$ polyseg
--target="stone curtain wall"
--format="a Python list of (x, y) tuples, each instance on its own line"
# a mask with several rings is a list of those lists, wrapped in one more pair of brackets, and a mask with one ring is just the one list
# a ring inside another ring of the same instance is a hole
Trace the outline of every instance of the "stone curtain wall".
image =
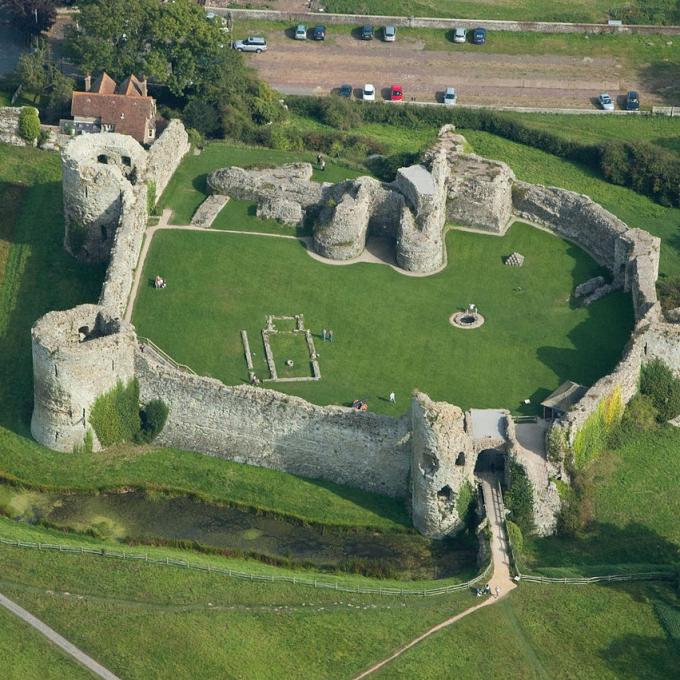
[(148, 218), (147, 197), (148, 190), (146, 184), (139, 184), (122, 194), (122, 215), (119, 226), (115, 234), (111, 254), (111, 258), (99, 300), (99, 304), (112, 314), (119, 317), (124, 316), (133, 284), (135, 271), (138, 264)]
[(410, 465), (410, 426), (406, 417), (400, 419), (333, 406), (319, 407), (300, 398), (248, 385), (229, 387), (214, 379), (191, 375), (160, 363), (147, 351), (137, 350), (135, 372), (139, 382), (142, 401), (161, 398), (169, 407), (168, 420), (157, 444), (210, 454), (243, 463), (276, 469), (311, 478), (320, 478), (395, 497), (407, 497)]
[(0, 107), (0, 143), (4, 143), (17, 146), (27, 146), (26, 141), (19, 135), (19, 117), (22, 107)]
[(147, 160), (147, 178), (155, 183), (156, 191), (155, 197), (157, 203), (183, 157), (190, 149), (188, 135), (180, 120), (175, 119), (170, 122), (167, 127), (150, 148)]

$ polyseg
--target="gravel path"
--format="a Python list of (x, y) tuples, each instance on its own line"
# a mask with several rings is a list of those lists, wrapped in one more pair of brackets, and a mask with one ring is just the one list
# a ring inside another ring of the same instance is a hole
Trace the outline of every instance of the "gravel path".
[(59, 634), (27, 611), (0, 593), (0, 605), (4, 607), (19, 618), (31, 626), (67, 654), (72, 657), (98, 677), (107, 680), (120, 680), (120, 679)]

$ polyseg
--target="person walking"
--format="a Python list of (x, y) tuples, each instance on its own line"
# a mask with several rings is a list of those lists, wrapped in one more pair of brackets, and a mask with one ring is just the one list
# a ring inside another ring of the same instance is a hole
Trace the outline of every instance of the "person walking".
[(396, 404), (396, 396), (394, 392), (390, 392), (389, 397), (389, 402), (392, 404)]
[(330, 342), (333, 342), (335, 337), (333, 332), (334, 331), (330, 330), (328, 332), (328, 338)]
[(500, 595), (500, 587), (497, 585), (496, 584), (495, 591), (496, 599), (498, 599)]
[(327, 339), (328, 331), (324, 328), (322, 331), (322, 340), (325, 342)]

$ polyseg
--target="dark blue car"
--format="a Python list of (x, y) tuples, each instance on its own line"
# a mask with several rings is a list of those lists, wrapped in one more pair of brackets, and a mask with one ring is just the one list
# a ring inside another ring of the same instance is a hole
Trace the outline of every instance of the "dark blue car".
[(486, 40), (486, 29), (481, 27), (473, 29), (472, 36), (472, 43), (478, 45), (485, 44)]
[(325, 26), (318, 25), (313, 28), (312, 35), (312, 39), (321, 41), (325, 40), (326, 30)]

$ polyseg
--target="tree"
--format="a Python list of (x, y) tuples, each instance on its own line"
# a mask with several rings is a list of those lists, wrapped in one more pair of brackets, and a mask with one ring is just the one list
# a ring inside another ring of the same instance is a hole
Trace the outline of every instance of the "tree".
[(56, 12), (57, 0), (0, 0), (0, 10), (4, 10), (8, 15), (12, 24), (21, 32), (30, 35), (36, 35), (49, 30), (56, 20)]
[(23, 107), (19, 115), (19, 133), (23, 139), (27, 141), (30, 144), (34, 144), (40, 134), (40, 122), (37, 109), (31, 107)]

